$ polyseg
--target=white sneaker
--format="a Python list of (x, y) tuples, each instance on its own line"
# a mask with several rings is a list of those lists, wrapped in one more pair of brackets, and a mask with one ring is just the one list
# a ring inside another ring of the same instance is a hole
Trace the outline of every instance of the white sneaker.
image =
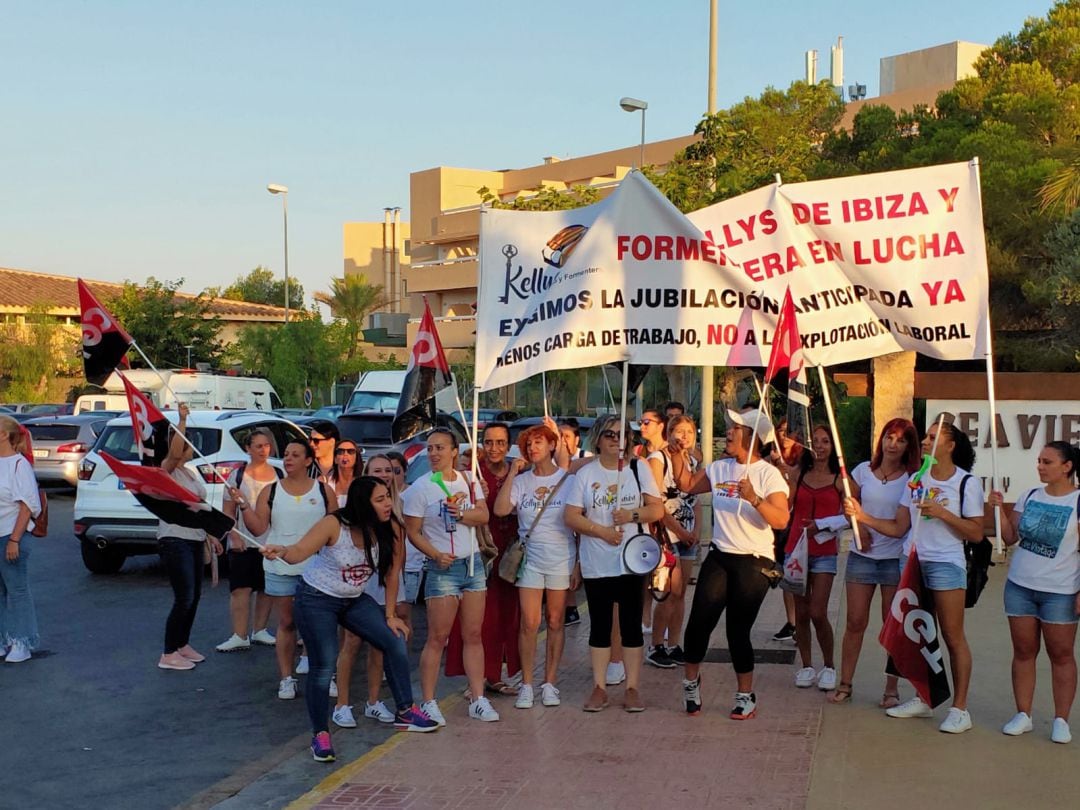
[(234, 633), (224, 642), (215, 647), (216, 651), (224, 653), (242, 650), (250, 650), (251, 644), (247, 637), (242, 637)]
[(420, 707), (423, 712), (440, 726), (446, 726), (446, 720), (440, 709), (436, 700), (434, 699), (422, 703)]
[(606, 685), (617, 685), (626, 680), (626, 676), (625, 667), (623, 662), (609, 662), (607, 667), (605, 681)]
[(480, 720), (484, 722), (494, 722), (500, 719), (498, 712), (493, 708), (489, 700), (482, 696), (471, 702), (468, 711), (470, 718)]
[(329, 687), (328, 694), (329, 697), (338, 697), (338, 687), (336, 681), (336, 676), (332, 676)]
[(300, 657), (300, 658), (295, 670), (295, 674), (301, 675), (308, 674), (309, 668), (308, 657), (304, 655)]
[(1030, 733), (1033, 729), (1033, 725), (1032, 718), (1026, 712), (1017, 712), (1012, 719), (1005, 724), (1002, 729), (1003, 733), (1010, 736), (1019, 736), (1025, 733)]
[(11, 646), (7, 654), (6, 659), (7, 663), (19, 663), (27, 661), (31, 658), (31, 652), (27, 645), (20, 641), (14, 641)]
[(1060, 717), (1055, 717), (1052, 726), (1051, 740), (1056, 743), (1065, 744), (1071, 742), (1072, 737), (1068, 722), (1064, 719)]
[(533, 707), (534, 703), (534, 691), (532, 685), (526, 684), (522, 684), (519, 688), (518, 695), (514, 706), (519, 709), (528, 709)]
[(284, 700), (291, 700), (296, 698), (298, 682), (297, 679), (290, 676), (287, 676), (279, 681), (278, 698)]
[(352, 707), (348, 705), (336, 706), (332, 714), (332, 719), (335, 724), (342, 728), (355, 728), (357, 724), (352, 711)]
[(255, 644), (266, 646), (276, 646), (276, 638), (266, 629), (264, 628), (253, 633), (251, 637), (251, 642)]
[(939, 727), (940, 731), (948, 733), (957, 734), (962, 733), (972, 728), (972, 724), (970, 714), (967, 710), (963, 710), (953, 707), (949, 711), (945, 719)]
[(365, 703), (364, 717), (376, 720), (381, 723), (388, 724), (395, 722), (395, 716), (380, 699), (373, 704)]
[(824, 667), (817, 675), (817, 685), (819, 690), (826, 691), (832, 691), (836, 689), (837, 681), (837, 674), (834, 668), (828, 667)]
[(917, 695), (903, 703), (885, 710), (887, 716), (895, 718), (928, 718), (933, 716), (932, 709)]
[(808, 688), (813, 686), (817, 677), (817, 671), (812, 667), (803, 667), (796, 672), (795, 677), (795, 685), (799, 688)]
[(547, 682), (540, 686), (542, 701), (542, 705), (546, 707), (552, 707), (561, 705), (560, 691), (552, 684)]

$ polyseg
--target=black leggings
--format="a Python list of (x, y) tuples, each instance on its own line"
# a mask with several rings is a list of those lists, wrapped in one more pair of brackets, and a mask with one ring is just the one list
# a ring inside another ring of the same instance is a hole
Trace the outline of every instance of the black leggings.
[(728, 644), (735, 673), (748, 673), (754, 671), (754, 652), (750, 637), (751, 630), (765, 596), (769, 589), (769, 581), (761, 572), (763, 567), (771, 566), (771, 561), (760, 557), (722, 552), (714, 548), (710, 550), (700, 569), (690, 614), (684, 637), (685, 658), (688, 663), (697, 664), (702, 662), (706, 654), (710, 637), (726, 607), (727, 609), (726, 627)]
[(625, 648), (637, 648), (645, 646), (641, 626), (644, 592), (643, 577), (631, 574), (614, 577), (591, 578), (583, 581), (588, 602), (590, 619), (589, 647), (608, 649), (611, 645), (614, 605), (619, 605), (620, 639)]

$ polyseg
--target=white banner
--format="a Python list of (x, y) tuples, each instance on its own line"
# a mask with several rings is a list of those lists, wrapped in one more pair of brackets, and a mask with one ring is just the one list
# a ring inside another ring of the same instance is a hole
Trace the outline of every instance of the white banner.
[(790, 284), (807, 361), (813, 364), (832, 365), (908, 349), (949, 361), (984, 357), (988, 286), (981, 208), (975, 167), (962, 163), (895, 172), (766, 187), (684, 216), (639, 173), (631, 172), (610, 197), (592, 206), (558, 213), (485, 210), (481, 218), (476, 377), (480, 390), (490, 390), (548, 370), (586, 367), (624, 360), (645, 364), (765, 366), (784, 291)]
[[(1042, 401), (997, 400), (997, 454), (1000, 479), (995, 487), (1003, 492), (1006, 502), (1015, 502), (1031, 489), (1042, 486), (1038, 478), (1036, 464), (1040, 451), (1051, 441), (1062, 440), (1074, 444), (1080, 442), (1080, 402), (1051, 400)], [(927, 421), (935, 421), (941, 412), (971, 438), (976, 454), (976, 462), (972, 472), (983, 481), (984, 491), (988, 491), (992, 473), (989, 428), (989, 404), (983, 400), (926, 400)]]

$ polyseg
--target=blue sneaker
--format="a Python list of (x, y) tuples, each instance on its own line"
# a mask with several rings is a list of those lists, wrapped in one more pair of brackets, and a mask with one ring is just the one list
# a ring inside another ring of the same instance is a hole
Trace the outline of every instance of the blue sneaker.
[(425, 733), (438, 730), (439, 724), (415, 705), (397, 713), (394, 720), (395, 730)]
[(335, 762), (336, 756), (332, 746), (329, 732), (324, 731), (318, 733), (312, 738), (311, 749), (313, 759), (318, 762)]

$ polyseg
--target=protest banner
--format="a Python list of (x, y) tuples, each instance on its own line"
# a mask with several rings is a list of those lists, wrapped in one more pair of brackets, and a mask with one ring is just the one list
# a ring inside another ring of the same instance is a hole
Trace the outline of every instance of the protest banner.
[(768, 357), (785, 288), (790, 286), (808, 364), (832, 365), (908, 349), (949, 361), (985, 357), (988, 283), (977, 170), (973, 164), (956, 164), (795, 184), (774, 184), (684, 216), (638, 172), (632, 172), (606, 200), (580, 209), (555, 212), (485, 210), (481, 218), (476, 375), (478, 388), (487, 391), (546, 371), (628, 360), (644, 364), (705, 365), (763, 365)]

